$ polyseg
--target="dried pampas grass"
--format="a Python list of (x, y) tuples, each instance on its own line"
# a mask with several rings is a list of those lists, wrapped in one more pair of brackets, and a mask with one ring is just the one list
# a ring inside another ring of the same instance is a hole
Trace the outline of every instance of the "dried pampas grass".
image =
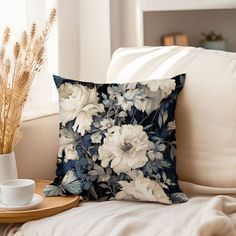
[(36, 73), (39, 72), (43, 63), (43, 57), (45, 49), (44, 47), (45, 41), (56, 18), (56, 9), (53, 9), (45, 26), (39, 37), (36, 37), (36, 24), (32, 24), (31, 30), (29, 34), (25, 31), (22, 32), (21, 42), (16, 42), (13, 49), (12, 57), (7, 57), (6, 51), (10, 38), (10, 28), (6, 28), (3, 35), (2, 44), (0, 48), (0, 154), (6, 154), (12, 152), (16, 143), (19, 138), (19, 132), (22, 109), (27, 100), (27, 98), (32, 81)]

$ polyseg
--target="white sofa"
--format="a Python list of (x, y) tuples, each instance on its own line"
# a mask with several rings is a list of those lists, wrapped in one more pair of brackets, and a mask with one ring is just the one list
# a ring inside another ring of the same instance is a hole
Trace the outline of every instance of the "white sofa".
[[(190, 196), (189, 202), (183, 204), (168, 206), (154, 203), (128, 202), (113, 201), (100, 203), (96, 202), (81, 203), (79, 207), (70, 210), (53, 217), (27, 223), (20, 227), (14, 235), (32, 236), (51, 235), (107, 236), (156, 235), (160, 236), (203, 235), (223, 235), (227, 236), (236, 235), (236, 201), (233, 197), (236, 193), (236, 54), (232, 53), (205, 50), (200, 48), (182, 47), (161, 47), (157, 48), (120, 49), (113, 56), (108, 72), (107, 82), (122, 82), (171, 77), (181, 73), (186, 73), (186, 82), (177, 103), (176, 117), (177, 129), (177, 172), (182, 189)], [(16, 149), (17, 162), (20, 177), (53, 179), (56, 165), (56, 155), (58, 147), (58, 115), (54, 115), (23, 123), (23, 137)]]

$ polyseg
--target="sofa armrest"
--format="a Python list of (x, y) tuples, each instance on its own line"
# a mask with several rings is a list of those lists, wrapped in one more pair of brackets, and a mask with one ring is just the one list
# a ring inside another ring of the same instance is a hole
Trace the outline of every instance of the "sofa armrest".
[(18, 170), (19, 178), (50, 179), (55, 178), (56, 161), (59, 143), (59, 130), (58, 126), (59, 120), (58, 121), (59, 115), (57, 114), (28, 121), (24, 122), (21, 128), (22, 137), (20, 141), (17, 145), (15, 149), (17, 165)]

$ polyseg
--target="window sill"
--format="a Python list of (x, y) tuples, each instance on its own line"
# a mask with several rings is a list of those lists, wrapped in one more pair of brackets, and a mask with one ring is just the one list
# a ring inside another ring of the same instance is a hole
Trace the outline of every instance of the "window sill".
[(23, 122), (35, 119), (46, 116), (54, 115), (59, 113), (59, 110), (58, 103), (50, 103), (52, 104), (42, 105), (32, 105), (26, 106), (23, 112), (22, 116), (22, 120)]

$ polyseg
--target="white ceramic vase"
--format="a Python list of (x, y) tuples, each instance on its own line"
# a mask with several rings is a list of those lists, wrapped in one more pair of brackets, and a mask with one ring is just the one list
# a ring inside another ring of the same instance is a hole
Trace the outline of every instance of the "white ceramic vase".
[(16, 165), (15, 153), (13, 152), (12, 152), (8, 154), (0, 154), (0, 184), (3, 181), (10, 179), (14, 179), (18, 178), (17, 166)]

